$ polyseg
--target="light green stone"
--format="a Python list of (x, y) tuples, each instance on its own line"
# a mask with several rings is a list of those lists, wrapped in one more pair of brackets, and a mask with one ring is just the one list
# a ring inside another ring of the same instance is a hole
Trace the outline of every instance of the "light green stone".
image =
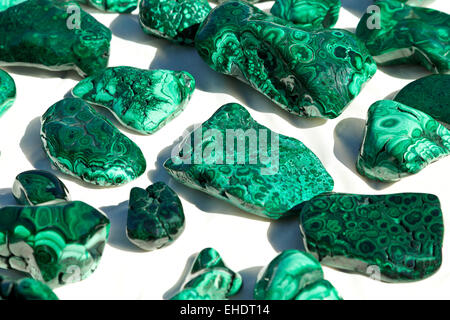
[(15, 83), (12, 77), (6, 72), (0, 69), (0, 117), (11, 107), (15, 100), (16, 96), (16, 88)]

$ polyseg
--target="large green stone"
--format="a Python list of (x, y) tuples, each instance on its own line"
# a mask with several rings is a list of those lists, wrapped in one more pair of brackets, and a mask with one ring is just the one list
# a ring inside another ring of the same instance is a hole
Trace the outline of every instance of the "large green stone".
[(247, 83), (287, 111), (299, 116), (333, 118), (338, 117), (345, 108), (359, 93), (364, 83), (370, 79), (376, 71), (376, 65), (362, 42), (350, 32), (343, 30), (328, 30), (313, 32), (307, 32), (284, 20), (268, 14), (249, 4), (237, 1), (229, 1), (215, 8), (204, 22), (197, 33), (195, 45), (200, 55), (210, 67), (219, 72), (233, 76)]
[(146, 70), (129, 67), (113, 67), (84, 79), (72, 90), (73, 95), (86, 101), (109, 109), (123, 125), (134, 131), (145, 134), (153, 133), (179, 114), (187, 104), (195, 88), (195, 80), (190, 74), (184, 71), (179, 72), (167, 70)]
[(158, 182), (145, 189), (135, 187), (131, 190), (130, 195), (127, 225), (127, 235), (131, 242), (143, 249), (149, 251), (159, 249), (172, 243), (180, 236), (184, 229), (185, 223), (185, 218), (181, 201), (176, 193), (167, 185), (163, 182)]
[(392, 282), (414, 281), (423, 279), (430, 276), (438, 270), (442, 261), (442, 249), (444, 226), (439, 199), (433, 194), (403, 193), (402, 194), (378, 195), (332, 194), (321, 195), (304, 204), (300, 210), (300, 225), (306, 248), (317, 257), (321, 264), (349, 272), (362, 274), (381, 281)]
[(58, 298), (50, 288), (46, 285), (41, 282), (31, 278), (26, 278), (15, 281), (7, 278), (0, 275), (0, 300), (11, 300), (15, 301), (30, 300), (58, 300)]
[(82, 280), (89, 276), (96, 269), (101, 257), (108, 237), (110, 225), (109, 220), (103, 213), (80, 201), (50, 205), (32, 206), (8, 206), (0, 209), (0, 268), (7, 268), (29, 273), (33, 278), (44, 282), (53, 287)]
[(211, 248), (206, 248), (199, 253), (194, 262), (189, 275), (180, 292), (170, 299), (173, 300), (225, 300), (238, 293), (242, 286), (242, 278), (240, 274), (233, 271), (226, 266), (218, 252)]
[(104, 186), (111, 186), (120, 185), (132, 181), (144, 173), (146, 169), (146, 162), (141, 150), (137, 145), (124, 135), (108, 120), (97, 112), (81, 99), (73, 98), (68, 98), (58, 102), (49, 108), (41, 119), (41, 137), (44, 149), (53, 165), (63, 172), (89, 183)]
[(104, 11), (112, 12), (125, 13), (130, 13), (137, 8), (138, 0), (77, 0), (78, 2), (83, 3), (89, 4), (97, 9)]
[(276, 0), (275, 3), (270, 12), (275, 16), (292, 22), (300, 28), (305, 30), (312, 31), (326, 29), (333, 27), (338, 20), (341, 4), (341, 0)]
[(40, 170), (29, 170), (21, 173), (17, 175), (12, 188), (13, 195), (19, 205), (34, 205), (45, 204), (47, 205), (71, 200), (70, 199), (69, 193), (63, 182), (59, 180), (56, 176), (49, 172)]
[(178, 151), (163, 165), (175, 179), (188, 186), (202, 191), (229, 202), (246, 211), (264, 217), (275, 219), (291, 214), (289, 210), (304, 201), (308, 200), (321, 193), (331, 191), (334, 184), (333, 180), (314, 153), (298, 140), (276, 133), (256, 122), (250, 115), (245, 108), (238, 104), (232, 103), (223, 106), (209, 119), (191, 133), (190, 137), (186, 138)]
[(382, 181), (397, 181), (401, 178), (418, 172), (431, 163), (450, 154), (450, 131), (427, 114), (397, 102), (389, 100), (382, 100), (373, 104), (369, 109), (365, 135), (356, 165), (359, 173), (371, 179)]
[[(109, 56), (109, 51), (111, 36), (111, 31), (96, 20), (90, 15), (81, 9), (77, 3), (60, 0), (27, 0), (0, 13), (0, 64), (7, 65), (27, 65), (53, 70), (69, 70), (74, 69), (82, 75), (91, 74), (107, 67)], [(76, 24), (79, 19), (80, 25)]]
[(15, 100), (16, 96), (16, 88), (15, 83), (12, 77), (6, 72), (0, 69), (0, 117), (11, 107)]
[(193, 45), (195, 36), (199, 26), (207, 16), (211, 9), (207, 0), (142, 0), (139, 5), (139, 16), (140, 24), (144, 32), (151, 35), (167, 39), (176, 42)]
[(384, 1), (374, 3), (379, 9), (379, 13), (366, 13), (362, 18), (356, 30), (356, 35), (363, 40), (376, 62), (380, 65), (387, 65), (411, 63), (422, 65), (430, 71), (436, 73), (450, 73), (450, 43), (449, 39), (450, 29), (450, 15), (433, 9), (410, 6), (394, 0)]

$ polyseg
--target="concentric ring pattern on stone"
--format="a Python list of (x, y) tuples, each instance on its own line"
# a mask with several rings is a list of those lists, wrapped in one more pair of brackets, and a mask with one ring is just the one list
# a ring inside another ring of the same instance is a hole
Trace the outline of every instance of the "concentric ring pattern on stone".
[(0, 69), (0, 117), (11, 107), (15, 100), (16, 96), (16, 88), (15, 83), (13, 79), (7, 72)]

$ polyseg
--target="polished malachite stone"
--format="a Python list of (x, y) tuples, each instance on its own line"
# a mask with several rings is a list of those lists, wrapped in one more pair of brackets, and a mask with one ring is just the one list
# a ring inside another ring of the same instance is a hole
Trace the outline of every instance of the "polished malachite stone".
[(323, 279), (315, 282), (301, 290), (299, 294), (295, 298), (295, 300), (342, 300), (342, 299), (336, 289), (332, 285), (329, 281)]
[(300, 210), (300, 226), (306, 249), (317, 257), (321, 264), (344, 271), (366, 275), (377, 280), (391, 282), (417, 281), (430, 276), (438, 270), (442, 261), (442, 250), (444, 226), (439, 200), (434, 194), (402, 193), (401, 194), (381, 195), (327, 194), (319, 196), (304, 204)]
[(450, 75), (437, 74), (439, 75), (431, 75), (412, 82), (402, 89), (396, 96), (394, 100), (406, 105), (422, 111), (433, 117), (436, 120), (441, 122), (445, 125), (450, 125)]
[(382, 100), (373, 104), (369, 109), (365, 135), (356, 165), (359, 173), (371, 179), (382, 181), (398, 181), (402, 177), (417, 173), (429, 164), (450, 154), (450, 131), (427, 114), (397, 102), (389, 100)]
[(195, 88), (195, 79), (187, 72), (183, 71), (179, 72), (167, 70), (146, 70), (130, 67), (113, 67), (84, 79), (72, 90), (73, 95), (91, 103), (105, 107), (111, 111), (122, 124), (132, 130), (145, 134), (153, 133), (182, 112), (189, 100)]
[(194, 262), (188, 277), (180, 292), (170, 299), (173, 300), (225, 300), (238, 293), (242, 286), (242, 278), (240, 274), (233, 271), (225, 265), (219, 253), (215, 250), (211, 248), (206, 248), (199, 253)]
[(180, 236), (184, 229), (185, 223), (185, 218), (182, 204), (178, 196), (168, 185), (163, 182), (158, 182), (145, 189), (135, 187), (131, 190), (130, 195), (127, 225), (127, 235), (131, 242), (143, 249), (149, 251), (159, 249), (172, 243)]
[(74, 2), (59, 0), (27, 0), (0, 13), (0, 64), (7, 65), (21, 65), (38, 67), (53, 70), (69, 70), (74, 69), (82, 75), (91, 74), (105, 68), (108, 64), (111, 35), (111, 31), (96, 20), (90, 15), (84, 11)]
[(16, 88), (15, 83), (12, 77), (6, 72), (0, 69), (0, 117), (11, 107), (15, 100), (16, 96)]
[(198, 31), (195, 44), (200, 55), (210, 67), (219, 72), (233, 76), (247, 83), (265, 95), (282, 108), (298, 116), (332, 118), (338, 117), (345, 108), (359, 93), (364, 83), (370, 79), (376, 71), (376, 65), (363, 43), (350, 32), (343, 30), (327, 30), (315, 32), (307, 32), (284, 20), (268, 14), (249, 4), (237, 1), (229, 1), (213, 9)]
[(120, 185), (132, 181), (144, 173), (146, 169), (146, 161), (139, 147), (122, 133), (108, 120), (97, 112), (81, 99), (73, 98), (68, 98), (58, 102), (49, 108), (41, 119), (41, 138), (44, 149), (53, 165), (64, 173), (75, 177), (89, 183), (104, 186), (111, 186)]
[(178, 152), (165, 162), (164, 166), (175, 179), (188, 186), (202, 191), (229, 202), (246, 211), (267, 218), (276, 219), (292, 214), (288, 211), (303, 201), (308, 200), (321, 193), (331, 191), (334, 184), (333, 180), (314, 153), (298, 140), (276, 133), (256, 122), (244, 107), (238, 104), (232, 103), (223, 106), (208, 120), (191, 133), (190, 137), (183, 141)]
[(433, 9), (412, 6), (393, 0), (384, 0), (374, 3), (379, 9), (379, 13), (366, 13), (362, 18), (356, 30), (356, 35), (363, 40), (376, 62), (380, 65), (389, 65), (410, 63), (422, 65), (430, 71), (436, 73), (450, 73), (450, 43), (449, 39), (450, 29), (450, 15)]
[(26, 278), (14, 281), (0, 275), (0, 300), (13, 300), (17, 301), (28, 300), (58, 300), (58, 298), (52, 290), (48, 286), (41, 282), (31, 278)]
[(104, 11), (122, 13), (130, 13), (137, 8), (138, 0), (78, 0), (78, 2), (83, 3), (89, 4), (97, 9)]
[(28, 0), (0, 0), (0, 11), (4, 11), (4, 10), (8, 9), (8, 8), (21, 3)]
[(338, 20), (341, 4), (341, 0), (276, 0), (275, 3), (270, 12), (275, 16), (292, 22), (300, 28), (305, 30), (312, 31), (327, 29), (333, 27)]
[(28, 273), (35, 279), (46, 283), (52, 287), (82, 280), (95, 271), (102, 255), (108, 237), (110, 225), (109, 220), (103, 213), (80, 201), (50, 205), (32, 206), (8, 206), (0, 209), (0, 268), (12, 269)]
[(140, 24), (144, 32), (151, 35), (167, 39), (176, 42), (193, 45), (195, 36), (199, 26), (207, 16), (211, 9), (207, 0), (142, 0), (139, 5), (139, 16)]

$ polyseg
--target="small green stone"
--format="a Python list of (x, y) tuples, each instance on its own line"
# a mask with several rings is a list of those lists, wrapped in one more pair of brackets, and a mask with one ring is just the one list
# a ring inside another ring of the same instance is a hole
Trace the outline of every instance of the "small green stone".
[[(81, 9), (77, 3), (63, 0), (29, 0), (12, 7), (0, 13), (0, 64), (33, 66), (56, 71), (63, 70), (75, 70), (82, 76), (99, 71), (107, 67), (111, 37), (111, 31), (96, 20), (90, 15)], [(80, 24), (76, 25), (78, 19)]]
[(391, 282), (418, 281), (432, 275), (438, 270), (442, 262), (442, 250), (444, 226), (439, 199), (433, 194), (403, 193), (402, 194), (380, 195), (332, 194), (321, 195), (304, 204), (300, 210), (300, 226), (306, 249), (317, 257), (321, 264), (344, 271), (365, 275), (376, 280)]
[(8, 206), (0, 209), (0, 268), (12, 269), (28, 273), (35, 279), (42, 281), (52, 287), (82, 280), (89, 276), (96, 269), (101, 257), (108, 237), (110, 225), (109, 220), (103, 213), (80, 201), (50, 205), (32, 206)]
[(366, 13), (362, 18), (356, 30), (356, 35), (363, 40), (376, 62), (380, 65), (411, 64), (420, 64), (433, 73), (450, 73), (450, 43), (449, 39), (450, 29), (450, 15), (433, 9), (410, 6), (394, 0), (384, 0), (374, 3), (379, 9), (379, 13)]
[(115, 186), (127, 183), (135, 179), (144, 173), (146, 169), (146, 161), (139, 147), (122, 133), (108, 120), (97, 112), (81, 99), (73, 98), (67, 98), (51, 106), (41, 118), (41, 138), (44, 149), (53, 165), (64, 173), (80, 179), (86, 182), (102, 186)]
[(12, 77), (6, 72), (0, 69), (0, 117), (11, 107), (15, 100), (16, 96), (16, 88), (15, 83)]
[(105, 70), (81, 81), (72, 91), (73, 95), (93, 104), (99, 105), (110, 110), (122, 124), (130, 129), (143, 134), (149, 134), (155, 132), (176, 116), (181, 113), (190, 99), (195, 87), (195, 80), (190, 74), (184, 71), (179, 72), (166, 70), (146, 70), (129, 67), (114, 67)]
[(373, 104), (369, 109), (365, 135), (356, 165), (359, 173), (371, 179), (382, 181), (397, 181), (401, 178), (418, 172), (431, 163), (450, 154), (450, 131), (427, 114), (397, 102), (389, 100), (382, 100)]
[(31, 300), (58, 300), (58, 298), (52, 290), (46, 285), (41, 282), (31, 278), (26, 278), (15, 281), (14, 280), (10, 280), (0, 275), (0, 300), (12, 300), (16, 301)]
[(200, 25), (210, 12), (211, 8), (207, 0), (141, 0), (139, 7), (139, 18), (141, 26), (145, 33), (158, 37), (164, 38), (176, 42), (193, 45), (194, 41), (195, 35)]
[(329, 281), (322, 279), (304, 288), (295, 298), (295, 300), (342, 300), (342, 299), (336, 289), (332, 285)]
[(47, 205), (62, 202), (69, 201), (70, 199), (69, 193), (65, 185), (55, 176), (50, 172), (39, 170), (29, 170), (21, 173), (17, 175), (12, 188), (13, 195), (19, 205), (36, 205), (45, 204)]
[(102, 11), (122, 13), (130, 13), (137, 8), (138, 0), (77, 0), (78, 2), (83, 3), (89, 4), (97, 9)]
[(240, 274), (233, 271), (226, 266), (218, 252), (211, 248), (206, 248), (199, 253), (194, 262), (189, 275), (181, 291), (170, 300), (225, 300), (238, 293), (242, 286), (242, 278)]

